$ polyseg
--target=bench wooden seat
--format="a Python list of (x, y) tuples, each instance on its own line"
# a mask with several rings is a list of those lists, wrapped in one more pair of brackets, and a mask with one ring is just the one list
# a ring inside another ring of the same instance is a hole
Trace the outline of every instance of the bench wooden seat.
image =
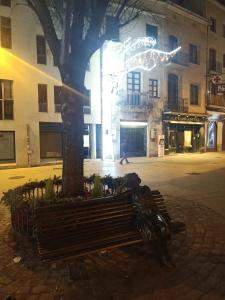
[[(103, 250), (143, 242), (142, 236), (135, 227), (134, 222), (135, 213), (131, 197), (131, 190), (119, 195), (106, 197), (98, 199), (86, 200), (79, 201), (72, 203), (60, 203), (47, 206), (37, 207), (35, 212), (37, 225), (37, 240), (39, 256), (44, 261), (67, 260), (71, 258), (76, 257)], [(170, 225), (171, 220), (165, 206), (164, 200), (158, 191), (153, 191), (152, 194), (153, 199), (159, 211)]]

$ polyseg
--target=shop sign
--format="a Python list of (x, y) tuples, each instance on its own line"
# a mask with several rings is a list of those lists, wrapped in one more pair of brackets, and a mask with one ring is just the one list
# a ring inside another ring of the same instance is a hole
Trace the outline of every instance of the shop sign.
[(220, 93), (224, 93), (225, 91), (225, 83), (221, 83), (223, 84), (218, 84), (217, 87), (217, 92)]
[(220, 84), (222, 81), (222, 76), (220, 75), (214, 75), (214, 77), (213, 75), (211, 79), (213, 84)]

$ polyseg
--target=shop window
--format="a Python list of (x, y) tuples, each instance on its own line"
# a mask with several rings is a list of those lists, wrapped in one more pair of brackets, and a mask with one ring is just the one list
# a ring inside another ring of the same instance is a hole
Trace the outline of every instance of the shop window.
[(158, 80), (153, 79), (149, 79), (149, 96), (152, 97), (157, 97), (155, 98), (159, 97), (158, 84)]
[(47, 85), (45, 84), (38, 84), (38, 100), (39, 108), (39, 112), (46, 112), (48, 111), (47, 102)]
[(60, 113), (61, 111), (61, 98), (62, 86), (54, 86), (54, 99), (55, 111), (56, 113)]
[(146, 35), (147, 37), (151, 37), (156, 40), (156, 45), (158, 42), (158, 27), (153, 25), (146, 24)]
[(195, 85), (191, 84), (190, 87), (190, 104), (193, 105), (198, 105), (199, 103), (199, 89), (198, 85)]
[(139, 105), (140, 103), (140, 72), (129, 72), (127, 75), (127, 99), (128, 105)]
[(46, 64), (47, 60), (46, 55), (46, 42), (44, 36), (37, 35), (39, 36), (36, 36), (37, 58), (37, 63), (40, 64)]
[(216, 19), (214, 17), (210, 17), (210, 31), (214, 32), (215, 34), (216, 32)]
[(189, 62), (195, 64), (199, 63), (198, 62), (198, 52), (197, 47), (196, 45), (190, 44), (189, 47)]
[(0, 0), (0, 5), (5, 6), (11, 7), (11, 0)]
[(208, 131), (207, 148), (210, 149), (216, 149), (217, 147), (217, 126), (216, 122), (212, 121), (211, 120), (208, 124)]
[(6, 48), (7, 48), (11, 49), (12, 47), (11, 28), (11, 19), (7, 17), (0, 17), (1, 25), (0, 23), (1, 29), (1, 47)]
[(12, 120), (14, 115), (13, 110), (13, 103), (12, 86), (13, 82), (9, 80), (0, 80), (0, 120)]

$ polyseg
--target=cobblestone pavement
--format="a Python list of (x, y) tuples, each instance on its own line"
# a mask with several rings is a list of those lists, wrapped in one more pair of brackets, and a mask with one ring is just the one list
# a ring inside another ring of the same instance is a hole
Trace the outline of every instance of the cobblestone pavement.
[[(127, 300), (131, 299), (140, 300), (221, 300), (225, 298), (225, 221), (223, 217), (212, 210), (195, 202), (167, 197), (167, 203), (171, 214), (177, 220), (186, 221), (187, 231), (174, 236), (171, 246), (171, 250), (176, 267), (167, 268), (161, 266), (155, 261), (150, 247), (137, 245), (88, 256), (83, 259), (84, 265), (84, 270), (80, 277), (75, 280), (71, 281), (68, 275), (68, 267), (62, 263), (52, 264), (41, 263), (37, 257), (35, 247), (30, 241), (16, 237), (11, 231), (9, 210), (4, 206), (0, 204), (0, 300), (4, 299), (9, 294), (15, 296), (17, 300), (50, 300), (54, 299), (73, 300), (90, 300), (94, 299), (105, 300)], [(21, 263), (16, 264), (12, 261), (17, 255), (22, 257)], [(75, 262), (73, 268), (77, 267)]]

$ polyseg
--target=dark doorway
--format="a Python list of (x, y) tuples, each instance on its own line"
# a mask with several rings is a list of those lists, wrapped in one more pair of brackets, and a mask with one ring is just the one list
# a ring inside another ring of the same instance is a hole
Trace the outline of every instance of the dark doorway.
[[(135, 127), (137, 128), (129, 127), (130, 128), (121, 127), (120, 132), (120, 145), (122, 145), (123, 141), (126, 141), (128, 148), (128, 156), (133, 157), (139, 157), (146, 156), (147, 140), (147, 128), (145, 127)], [(122, 150), (120, 148), (120, 154), (122, 154)]]
[(178, 79), (177, 75), (173, 74), (169, 74), (168, 77), (168, 108), (174, 110), (172, 109), (177, 109), (178, 105)]

